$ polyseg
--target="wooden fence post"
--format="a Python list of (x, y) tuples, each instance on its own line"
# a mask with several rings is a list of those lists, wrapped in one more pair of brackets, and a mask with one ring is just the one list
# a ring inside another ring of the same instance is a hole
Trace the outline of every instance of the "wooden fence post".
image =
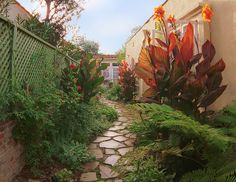
[(17, 33), (17, 27), (14, 23), (13, 35), (12, 46), (11, 58), (10, 65), (10, 82), (11, 82), (10, 86), (11, 90), (14, 86), (16, 80), (14, 79), (16, 79), (15, 76), (15, 55), (16, 49)]

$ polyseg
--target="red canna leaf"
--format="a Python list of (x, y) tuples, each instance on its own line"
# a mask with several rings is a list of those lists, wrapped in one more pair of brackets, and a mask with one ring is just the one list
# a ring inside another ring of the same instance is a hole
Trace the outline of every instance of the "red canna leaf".
[(202, 56), (202, 54), (200, 53), (192, 57), (188, 65), (190, 69), (193, 65), (194, 65), (199, 62)]
[(152, 62), (154, 64), (155, 68), (159, 69), (161, 67), (165, 69), (166, 69), (167, 72), (169, 69), (170, 64), (169, 63), (169, 59), (168, 52), (163, 49), (160, 47), (155, 46), (151, 45), (150, 44), (149, 49), (151, 51), (149, 51)]
[(137, 63), (136, 66), (134, 70), (137, 75), (138, 76), (142, 79), (143, 79), (145, 83), (151, 87), (156, 87), (155, 79), (153, 73), (148, 71), (147, 71), (141, 67), (137, 66), (139, 65)]
[(173, 85), (179, 78), (185, 74), (182, 67), (180, 66), (182, 65), (178, 65), (176, 61), (173, 61), (172, 63), (172, 67), (170, 75), (170, 85)]
[(165, 44), (167, 43), (164, 43), (161, 39), (157, 38), (155, 38), (155, 39), (161, 47), (168, 49), (167, 48), (169, 47)]
[(143, 97), (148, 98), (154, 98), (157, 94), (157, 90), (153, 88), (151, 88), (147, 89), (143, 94)]
[(201, 95), (204, 90), (206, 81), (207, 81), (207, 76), (204, 76), (199, 79), (196, 79), (187, 84), (186, 85), (184, 89), (184, 93), (190, 95), (188, 96), (192, 99), (195, 99)]
[(223, 78), (221, 72), (218, 72), (208, 78), (206, 85), (208, 89), (209, 90), (211, 91), (217, 89), (220, 85), (222, 82)]
[(217, 98), (221, 96), (227, 87), (225, 84), (224, 86), (222, 86), (214, 90), (209, 93), (204, 97), (200, 100), (199, 107), (206, 107), (214, 103)]
[(194, 41), (194, 33), (193, 26), (190, 22), (187, 26), (187, 28), (184, 36), (181, 42), (182, 44), (180, 51), (180, 52), (182, 56), (183, 62), (185, 63), (189, 62), (192, 57), (193, 57)]
[(203, 45), (202, 47), (202, 51), (204, 59), (209, 59), (210, 63), (212, 61), (216, 53), (215, 47), (213, 45), (208, 39)]
[(172, 95), (179, 92), (182, 87), (183, 89), (183, 87), (186, 82), (188, 78), (189, 74), (186, 74), (182, 76), (178, 79), (177, 80), (176, 82), (169, 87), (169, 93)]
[(223, 60), (222, 58), (221, 60), (216, 63), (215, 65), (211, 66), (207, 72), (208, 75), (210, 76), (217, 72), (220, 72), (224, 71), (224, 70), (226, 66), (224, 61)]
[(196, 74), (197, 78), (200, 78), (207, 73), (210, 67), (210, 61), (207, 59), (204, 60), (196, 66)]
[(169, 39), (170, 44), (169, 47), (169, 53), (171, 53), (176, 46), (177, 44), (177, 39), (176, 35), (172, 32), (171, 34), (170, 32)]

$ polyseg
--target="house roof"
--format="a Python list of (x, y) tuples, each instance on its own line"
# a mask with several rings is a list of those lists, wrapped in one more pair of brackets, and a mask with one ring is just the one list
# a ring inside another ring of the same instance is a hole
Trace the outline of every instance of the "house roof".
[(116, 55), (102, 54), (101, 54), (94, 55), (94, 58), (97, 59), (117, 59), (117, 56)]
[(26, 13), (31, 17), (34, 16), (24, 7), (16, 0), (15, 0), (15, 4), (19, 7)]
[[(139, 31), (143, 29), (143, 27), (153, 18), (153, 14), (140, 28), (135, 32), (137, 33), (135, 33), (130, 37), (126, 43), (127, 44), (135, 35), (136, 37), (136, 35)], [(170, 0), (166, 0), (162, 5), (163, 6)]]

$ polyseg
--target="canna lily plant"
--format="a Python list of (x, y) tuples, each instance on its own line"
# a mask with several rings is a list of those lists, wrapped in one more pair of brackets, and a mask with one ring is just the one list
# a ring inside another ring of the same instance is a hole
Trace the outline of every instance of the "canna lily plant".
[(79, 93), (81, 96), (81, 101), (85, 102), (89, 102), (92, 97), (96, 96), (96, 95), (99, 91), (99, 86), (103, 83), (104, 79), (102, 75), (102, 71), (106, 69), (108, 65), (104, 64), (101, 64), (102, 60), (96, 60), (92, 58), (93, 56), (89, 54), (87, 54), (80, 56), (82, 57), (79, 64), (78, 65), (74, 64), (71, 64), (63, 70), (62, 74), (61, 85), (62, 88), (66, 93), (75, 92)]
[(121, 90), (120, 97), (126, 102), (132, 101), (134, 98), (136, 94), (136, 77), (134, 71), (129, 68), (128, 65), (127, 61), (123, 60), (119, 66), (119, 85), (121, 86)]
[[(186, 108), (199, 114), (202, 107), (206, 111), (207, 107), (213, 103), (226, 89), (226, 85), (221, 86), (222, 80), (222, 73), (225, 68), (225, 64), (222, 59), (213, 65), (213, 61), (216, 51), (213, 45), (210, 41), (206, 41), (202, 48), (202, 53), (194, 54), (194, 45), (195, 41), (193, 25), (190, 22), (187, 26), (186, 31), (181, 40), (176, 30), (176, 21), (174, 16), (171, 14), (167, 20), (164, 19), (165, 11), (162, 6), (155, 9), (154, 18), (158, 21), (162, 31), (163, 31), (163, 38), (156, 38), (152, 40), (148, 31), (144, 31), (145, 37), (138, 61), (135, 68), (135, 73), (150, 87), (143, 95), (144, 98), (149, 98), (154, 99), (160, 103), (169, 102), (173, 105), (183, 109), (187, 113)], [(203, 20), (210, 23), (213, 13), (213, 12), (209, 5), (205, 5), (202, 10)], [(172, 27), (172, 31), (168, 31), (168, 23)]]

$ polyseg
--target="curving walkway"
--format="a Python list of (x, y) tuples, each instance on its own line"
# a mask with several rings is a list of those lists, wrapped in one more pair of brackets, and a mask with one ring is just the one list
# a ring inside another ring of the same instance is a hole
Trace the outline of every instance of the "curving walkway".
[(114, 166), (120, 158), (128, 152), (133, 150), (133, 146), (136, 138), (134, 135), (130, 134), (127, 128), (131, 122), (134, 117), (134, 114), (127, 110), (123, 104), (105, 100), (102, 100), (103, 103), (111, 107), (115, 108), (119, 115), (119, 117), (117, 121), (113, 123), (113, 126), (106, 131), (103, 135), (98, 137), (90, 144), (89, 148), (89, 152), (96, 157), (96, 161), (89, 163), (84, 166), (84, 173), (82, 173), (80, 180), (82, 182), (92, 182), (96, 181), (103, 182), (122, 182), (122, 180), (118, 178), (120, 176), (116, 172), (112, 171), (112, 166)]

